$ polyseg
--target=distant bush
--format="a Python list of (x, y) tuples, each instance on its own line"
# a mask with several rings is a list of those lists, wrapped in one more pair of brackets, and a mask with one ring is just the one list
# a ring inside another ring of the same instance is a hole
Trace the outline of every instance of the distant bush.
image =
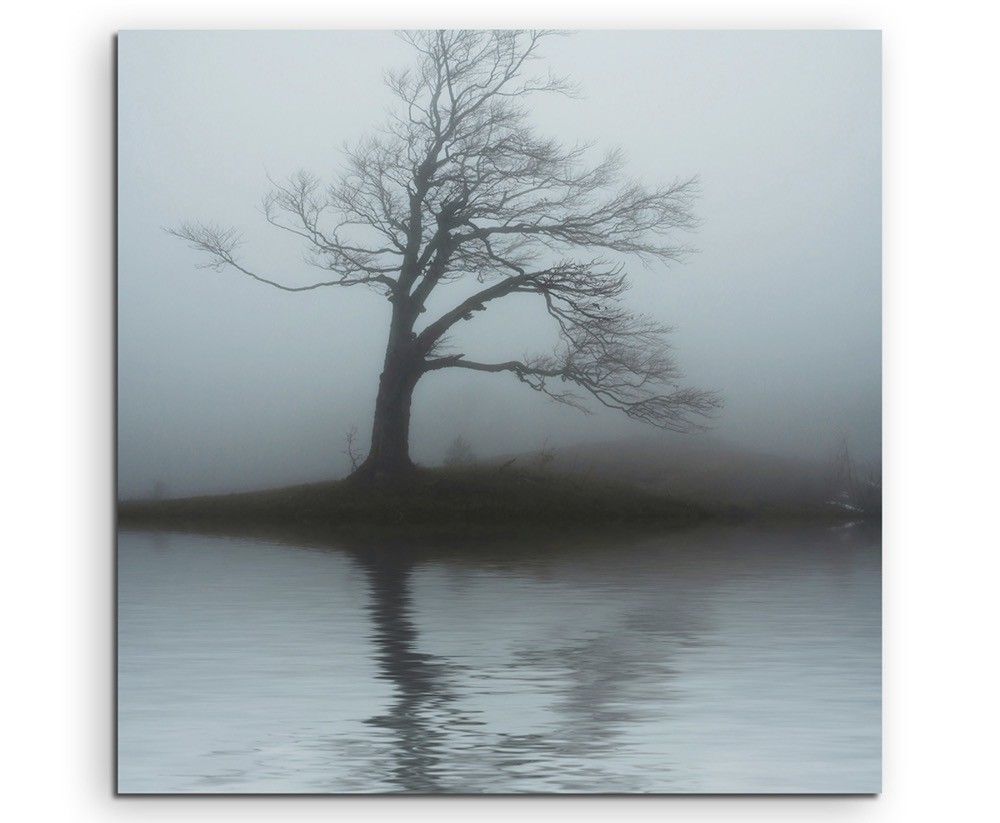
[(832, 497), (829, 502), (834, 505), (867, 517), (880, 517), (882, 509), (882, 492), (881, 471), (879, 466), (873, 465), (859, 470), (852, 457), (845, 440), (834, 462), (832, 485)]
[(553, 449), (548, 446), (547, 437), (543, 442), (539, 450), (534, 456), (533, 462), (536, 469), (543, 471), (549, 468), (555, 459), (555, 453)]
[(444, 459), (444, 465), (449, 466), (470, 466), (476, 462), (476, 458), (470, 444), (461, 436), (457, 436), (449, 446)]

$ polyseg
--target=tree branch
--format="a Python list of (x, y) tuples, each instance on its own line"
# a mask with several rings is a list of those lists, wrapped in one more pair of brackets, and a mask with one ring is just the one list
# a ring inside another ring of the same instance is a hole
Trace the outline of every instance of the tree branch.
[(301, 286), (289, 286), (257, 274), (246, 268), (235, 259), (233, 252), (241, 242), (241, 236), (233, 229), (224, 229), (210, 225), (186, 223), (177, 228), (166, 228), (167, 233), (187, 241), (190, 248), (207, 253), (211, 258), (204, 266), (220, 272), (228, 266), (259, 282), (284, 291), (293, 292), (303, 292), (331, 286), (348, 286), (378, 282), (390, 287), (396, 284), (390, 278), (367, 274), (355, 277), (343, 273), (337, 280), (324, 281)]

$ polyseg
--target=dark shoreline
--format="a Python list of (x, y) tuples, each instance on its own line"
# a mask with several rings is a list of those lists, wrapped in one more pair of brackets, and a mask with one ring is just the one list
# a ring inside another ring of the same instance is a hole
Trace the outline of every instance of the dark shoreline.
[(122, 501), (118, 507), (118, 525), (123, 528), (212, 533), (325, 541), (338, 535), (370, 536), (502, 535), (589, 530), (672, 530), (704, 525), (842, 524), (860, 519), (856, 515), (825, 504), (743, 506), (683, 501), (666, 495), (623, 484), (553, 474), (475, 469), (425, 470), (405, 483), (363, 486), (342, 480), (307, 484), (251, 492), (159, 500)]

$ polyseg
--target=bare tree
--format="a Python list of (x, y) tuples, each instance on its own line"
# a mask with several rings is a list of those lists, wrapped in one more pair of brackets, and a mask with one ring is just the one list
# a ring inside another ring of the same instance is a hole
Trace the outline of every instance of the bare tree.
[[(547, 31), (423, 31), (401, 35), (417, 54), (415, 68), (387, 75), (387, 84), (401, 104), (380, 132), (347, 150), (347, 169), (329, 186), (305, 171), (275, 185), (263, 200), (268, 222), (303, 239), (311, 262), (328, 274), (319, 282), (292, 287), (247, 268), (236, 255), (242, 236), (235, 230), (208, 224), (185, 224), (171, 231), (209, 256), (209, 267), (232, 269), (267, 285), (291, 292), (362, 285), (385, 296), (391, 307), (388, 339), (376, 403), (370, 452), (355, 474), (364, 477), (395, 476), (412, 469), (408, 448), (411, 401), (416, 382), (428, 373), (450, 368), (508, 374), (556, 401), (584, 409), (585, 396), (651, 425), (678, 431), (689, 431), (721, 404), (715, 393), (679, 386), (681, 376), (664, 338), (669, 329), (657, 321), (631, 312), (620, 300), (629, 286), (624, 260), (676, 261), (690, 250), (672, 239), (675, 232), (695, 227), (691, 206), (697, 184), (692, 177), (652, 188), (622, 179), (622, 156), (614, 150), (589, 163), (590, 147), (564, 144), (536, 135), (527, 122), (526, 97), (536, 93), (572, 94), (572, 87), (564, 78), (531, 72)], [(537, 295), (558, 330), (560, 343), (552, 353), (488, 363), (447, 349), (447, 334), (503, 298), (517, 294)], [(478, 282), (482, 287), (436, 318), (421, 321), (430, 293), (462, 278)]]
[(840, 508), (870, 517), (880, 517), (882, 509), (882, 473), (880, 464), (871, 464), (859, 469), (850, 451), (847, 437), (843, 436), (836, 455), (832, 462), (830, 482), (832, 497), (828, 502)]
[(343, 452), (348, 458), (351, 465), (351, 469), (352, 473), (356, 471), (361, 464), (361, 452), (359, 452), (357, 444), (357, 426), (352, 426), (345, 436), (345, 444)]

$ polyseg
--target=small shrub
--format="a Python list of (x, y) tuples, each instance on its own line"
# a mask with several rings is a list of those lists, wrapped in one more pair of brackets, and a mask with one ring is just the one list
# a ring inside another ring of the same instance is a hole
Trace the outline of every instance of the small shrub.
[(534, 458), (534, 467), (540, 471), (545, 471), (555, 459), (555, 452), (552, 448), (548, 446), (548, 441), (546, 437)]
[(444, 465), (451, 467), (468, 466), (473, 465), (476, 461), (475, 456), (470, 444), (461, 436), (457, 436), (449, 446), (444, 459)]

